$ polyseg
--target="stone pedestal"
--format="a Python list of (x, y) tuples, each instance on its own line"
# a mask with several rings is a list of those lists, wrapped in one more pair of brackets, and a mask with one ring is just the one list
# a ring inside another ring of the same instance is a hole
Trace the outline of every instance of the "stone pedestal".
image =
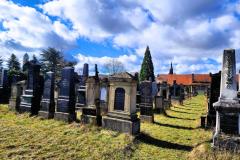
[(140, 120), (138, 119), (132, 121), (123, 119), (116, 118), (110, 117), (106, 116), (108, 117), (104, 117), (102, 122), (104, 127), (105, 128), (120, 132), (127, 133), (133, 135), (138, 134), (140, 131)]
[(85, 124), (90, 124), (100, 126), (102, 125), (102, 116), (100, 115), (98, 110), (100, 110), (100, 108), (97, 109), (96, 107), (85, 107), (82, 109), (81, 122)]
[(132, 134), (134, 135), (139, 133), (140, 131), (140, 121), (138, 117), (137, 119), (136, 108), (136, 95), (137, 85), (136, 81), (132, 75), (126, 72), (122, 73), (121, 73), (113, 75), (109, 78), (110, 86), (109, 91), (108, 112), (106, 116), (103, 116), (102, 120), (102, 124), (103, 128), (105, 128), (120, 132)]
[(74, 113), (69, 114), (71, 113), (57, 112), (55, 112), (54, 115), (54, 119), (56, 120), (63, 121), (69, 123), (70, 123), (76, 120), (76, 113), (72, 114)]
[(154, 117), (153, 110), (152, 106), (147, 106), (147, 104), (145, 104), (141, 103), (140, 106), (140, 118), (141, 122), (146, 122), (153, 123), (154, 121)]

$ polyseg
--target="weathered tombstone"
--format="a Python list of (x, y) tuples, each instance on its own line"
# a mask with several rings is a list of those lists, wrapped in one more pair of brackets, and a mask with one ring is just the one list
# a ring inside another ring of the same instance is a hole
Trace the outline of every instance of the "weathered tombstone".
[(41, 65), (30, 62), (29, 63), (27, 82), (27, 87), (24, 93), (25, 94), (21, 96), (21, 100), (19, 112), (30, 112), (32, 116), (33, 115), (37, 115), (40, 108), (41, 92), (41, 83), (40, 70), (40, 66)]
[(155, 97), (157, 95), (158, 91), (157, 83), (156, 82), (152, 82), (152, 97)]
[(140, 84), (140, 93), (141, 97), (140, 110), (140, 120), (143, 121), (152, 123), (154, 122), (153, 105), (152, 88), (152, 82), (150, 81), (142, 81)]
[[(216, 110), (216, 125), (215, 132), (213, 138), (213, 142), (214, 146), (222, 148), (238, 150), (240, 150), (240, 141), (239, 137), (240, 131), (240, 106), (239, 101), (237, 97), (237, 92), (236, 71), (235, 50), (231, 49), (227, 49), (229, 50), (224, 50), (223, 56), (223, 60), (221, 76), (221, 81), (220, 96), (218, 102), (214, 103), (213, 105)], [(231, 136), (226, 136), (226, 134), (231, 134)], [(236, 137), (233, 135), (237, 135)]]
[(72, 67), (67, 67), (63, 68), (61, 77), (60, 86), (60, 91), (59, 96), (57, 102), (57, 107), (56, 111), (54, 115), (54, 119), (63, 121), (67, 122), (71, 122), (76, 120), (75, 103), (75, 85), (74, 80), (75, 82), (74, 75), (74, 68)]
[(155, 109), (157, 113), (163, 113), (164, 111), (164, 100), (162, 96), (156, 96), (155, 99)]
[(136, 110), (136, 97), (137, 83), (134, 77), (130, 74), (126, 72), (122, 73), (120, 73), (112, 75), (109, 79), (110, 86), (109, 91), (108, 112), (106, 116), (103, 116), (102, 123), (103, 127), (109, 129), (116, 131), (121, 132), (132, 134), (136, 134), (140, 132), (140, 121), (137, 117)]
[(14, 81), (13, 83), (12, 81), (11, 92), (11, 96), (9, 102), (9, 109), (13, 111), (19, 111), (19, 108), (21, 100), (20, 100), (22, 93), (21, 87), (21, 83)]
[(100, 89), (101, 87), (100, 92), (100, 107), (102, 115), (105, 114), (107, 114), (108, 108), (108, 97), (109, 83), (107, 78), (105, 78), (101, 80), (100, 83)]
[(54, 117), (55, 108), (54, 93), (54, 88), (55, 76), (53, 72), (47, 72), (45, 76), (44, 89), (41, 103), (41, 107), (39, 112), (38, 115), (46, 119), (49, 119)]
[(220, 88), (221, 76), (221, 72), (215, 74), (211, 74), (210, 73), (211, 81), (209, 92), (209, 99), (208, 106), (207, 123), (207, 127), (210, 127), (215, 125), (216, 121), (216, 111), (213, 106), (213, 103), (217, 102), (220, 95)]
[(88, 124), (101, 125), (101, 121), (100, 106), (100, 85), (99, 78), (95, 76), (91, 76), (93, 77), (88, 77), (88, 78), (86, 82), (86, 106), (82, 108), (82, 114), (81, 119), (82, 123)]

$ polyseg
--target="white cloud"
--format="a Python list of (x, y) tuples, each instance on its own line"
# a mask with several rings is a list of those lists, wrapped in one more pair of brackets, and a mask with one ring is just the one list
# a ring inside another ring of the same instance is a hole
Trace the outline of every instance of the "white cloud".
[[(171, 60), (175, 65), (175, 70), (177, 73), (194, 72), (203, 72), (218, 71), (221, 63), (221, 55), (224, 48), (236, 48), (238, 51), (240, 44), (240, 25), (239, 17), (236, 17), (236, 13), (240, 13), (239, 1), (234, 3), (227, 0), (186, 0), (182, 1), (170, 0), (163, 0), (159, 1), (149, 0), (138, 0), (134, 1), (128, 0), (112, 0), (107, 2), (104, 0), (51, 0), (39, 6), (43, 13), (29, 7), (19, 6), (10, 1), (3, 1), (0, 5), (0, 19), (6, 31), (0, 31), (0, 44), (6, 48), (11, 48), (17, 51), (22, 51), (27, 49), (33, 52), (37, 49), (50, 46), (65, 50), (75, 45), (76, 39), (81, 38), (86, 38), (92, 41), (100, 43), (106, 40), (112, 40), (114, 47), (127, 47), (133, 49), (133, 53), (126, 55), (120, 55), (116, 58), (123, 62), (129, 71), (133, 70), (136, 71), (140, 69), (140, 65), (146, 46), (149, 45), (151, 51), (156, 73), (167, 73)], [(102, 64), (112, 57), (85, 56), (86, 52), (76, 56), (79, 61), (78, 68), (85, 63), (104, 65)], [(54, 17), (54, 22), (51, 18)]]

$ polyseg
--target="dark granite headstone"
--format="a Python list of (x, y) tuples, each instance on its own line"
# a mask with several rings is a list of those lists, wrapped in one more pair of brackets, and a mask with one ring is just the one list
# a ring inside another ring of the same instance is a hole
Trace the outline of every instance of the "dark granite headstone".
[(1, 70), (0, 68), (0, 103), (7, 103), (9, 102), (10, 94), (11, 90), (8, 83), (8, 70), (2, 68)]
[(209, 90), (209, 96), (208, 109), (207, 122), (207, 126), (210, 127), (215, 125), (216, 121), (216, 111), (213, 106), (213, 103), (217, 102), (220, 95), (220, 88), (221, 76), (221, 72), (218, 72), (220, 73), (212, 74), (210, 75), (211, 79), (211, 82)]
[(83, 77), (88, 77), (89, 75), (89, 66), (86, 62), (83, 67)]
[(55, 117), (54, 116), (55, 109), (54, 94), (54, 88), (55, 76), (53, 72), (47, 72), (45, 76), (44, 88), (43, 93), (41, 104), (41, 108), (39, 112), (39, 116), (40, 116), (47, 119)]
[(122, 88), (117, 88), (115, 91), (115, 95), (114, 106), (114, 110), (120, 110), (124, 111), (125, 96), (125, 90)]
[(74, 68), (70, 67), (65, 67), (62, 71), (60, 86), (60, 91), (59, 96), (57, 102), (57, 107), (56, 111), (54, 115), (54, 119), (61, 120), (68, 122), (71, 122), (75, 120), (76, 119), (75, 104), (75, 85), (74, 80), (75, 82), (74, 75)]
[(37, 115), (40, 108), (40, 102), (42, 94), (42, 90), (43, 86), (42, 83), (42, 79), (40, 75), (40, 65), (38, 64), (30, 63), (28, 67), (29, 67), (28, 70), (27, 87), (25, 91), (25, 93), (21, 98), (21, 102), (19, 111), (22, 112), (30, 112), (32, 116), (33, 115)]
[(151, 122), (151, 124), (154, 120), (153, 111), (153, 105), (152, 88), (152, 82), (150, 81), (144, 81), (140, 83), (140, 93), (141, 97), (140, 110), (140, 120), (142, 121)]

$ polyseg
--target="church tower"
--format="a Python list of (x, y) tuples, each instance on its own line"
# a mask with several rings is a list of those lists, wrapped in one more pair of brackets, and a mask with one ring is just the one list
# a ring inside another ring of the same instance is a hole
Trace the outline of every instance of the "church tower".
[(173, 74), (173, 68), (172, 63), (171, 61), (171, 66), (169, 72), (169, 74)]

